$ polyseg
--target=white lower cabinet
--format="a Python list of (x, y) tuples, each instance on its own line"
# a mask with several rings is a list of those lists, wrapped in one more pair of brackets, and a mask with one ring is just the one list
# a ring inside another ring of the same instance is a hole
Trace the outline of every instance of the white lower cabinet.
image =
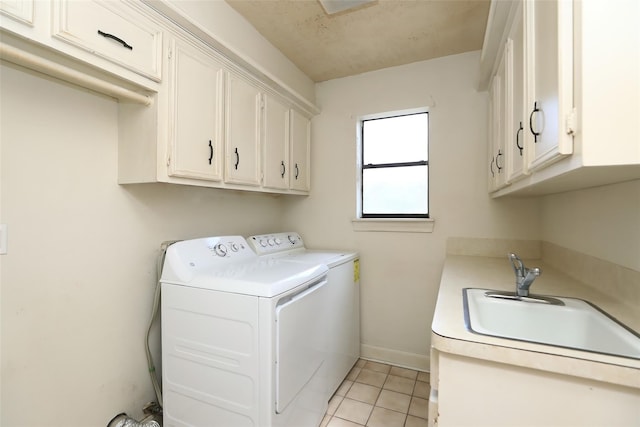
[[(432, 397), (430, 401), (429, 425), (438, 427), (469, 426), (571, 426), (585, 425), (602, 426), (637, 426), (640, 397), (635, 389), (595, 380), (464, 356), (433, 350), (432, 355), (438, 367), (434, 377), (433, 366), (431, 375)], [(541, 357), (540, 355), (523, 353), (523, 357)]]

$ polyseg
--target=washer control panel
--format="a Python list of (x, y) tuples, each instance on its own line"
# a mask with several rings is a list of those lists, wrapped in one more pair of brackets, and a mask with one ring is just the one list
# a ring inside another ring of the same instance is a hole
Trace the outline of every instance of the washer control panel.
[(247, 241), (256, 254), (261, 255), (270, 254), (287, 251), (295, 249), (304, 249), (304, 243), (300, 235), (295, 232), (284, 232), (280, 233), (276, 233), (260, 235), (248, 236)]
[(240, 236), (221, 236), (179, 241), (171, 245), (167, 249), (161, 280), (165, 282), (187, 282), (193, 279), (198, 272), (204, 272), (210, 276), (215, 269), (228, 266), (243, 261), (250, 262), (259, 260), (258, 256), (249, 246), (244, 238)]
[(190, 266), (203, 266), (212, 265), (218, 263), (226, 263), (230, 260), (236, 261), (243, 259), (251, 259), (255, 258), (255, 253), (251, 249), (244, 238), (240, 236), (222, 236), (180, 241), (170, 246), (170, 251), (176, 251), (180, 256), (183, 261), (188, 262)]
[(235, 254), (242, 254), (243, 250), (248, 252), (249, 248), (244, 239), (238, 236), (226, 236), (228, 237), (206, 239), (206, 246), (212, 254), (221, 257), (231, 257)]

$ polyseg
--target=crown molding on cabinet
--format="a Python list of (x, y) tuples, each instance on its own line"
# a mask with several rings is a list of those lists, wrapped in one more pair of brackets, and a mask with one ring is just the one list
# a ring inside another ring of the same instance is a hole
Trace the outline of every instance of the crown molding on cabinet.
[(302, 96), (288, 85), (276, 78), (268, 74), (248, 58), (234, 51), (218, 40), (205, 28), (191, 20), (188, 16), (171, 4), (165, 1), (151, 0), (142, 0), (143, 3), (202, 41), (227, 61), (227, 65), (235, 72), (246, 77), (257, 79), (271, 92), (284, 98), (291, 102), (293, 107), (301, 111), (309, 118), (320, 113), (320, 109)]

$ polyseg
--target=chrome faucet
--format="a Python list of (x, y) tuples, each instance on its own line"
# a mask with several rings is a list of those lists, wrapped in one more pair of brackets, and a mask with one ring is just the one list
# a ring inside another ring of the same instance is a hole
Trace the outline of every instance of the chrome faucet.
[(526, 297), (529, 296), (529, 289), (534, 280), (543, 272), (538, 267), (530, 268), (526, 268), (522, 260), (515, 254), (511, 253), (509, 257), (515, 273), (516, 279), (516, 292), (518, 296)]

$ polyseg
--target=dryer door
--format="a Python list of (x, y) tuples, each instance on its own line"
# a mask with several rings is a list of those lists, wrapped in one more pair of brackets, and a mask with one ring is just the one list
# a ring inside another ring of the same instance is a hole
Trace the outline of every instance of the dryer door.
[(322, 412), (324, 408), (326, 392), (326, 379), (322, 368), (327, 350), (327, 329), (325, 324), (328, 308), (326, 276), (294, 294), (284, 297), (276, 307), (276, 413), (283, 413), (298, 396), (306, 402), (307, 409), (314, 410), (308, 406), (310, 402), (318, 402), (318, 410)]

